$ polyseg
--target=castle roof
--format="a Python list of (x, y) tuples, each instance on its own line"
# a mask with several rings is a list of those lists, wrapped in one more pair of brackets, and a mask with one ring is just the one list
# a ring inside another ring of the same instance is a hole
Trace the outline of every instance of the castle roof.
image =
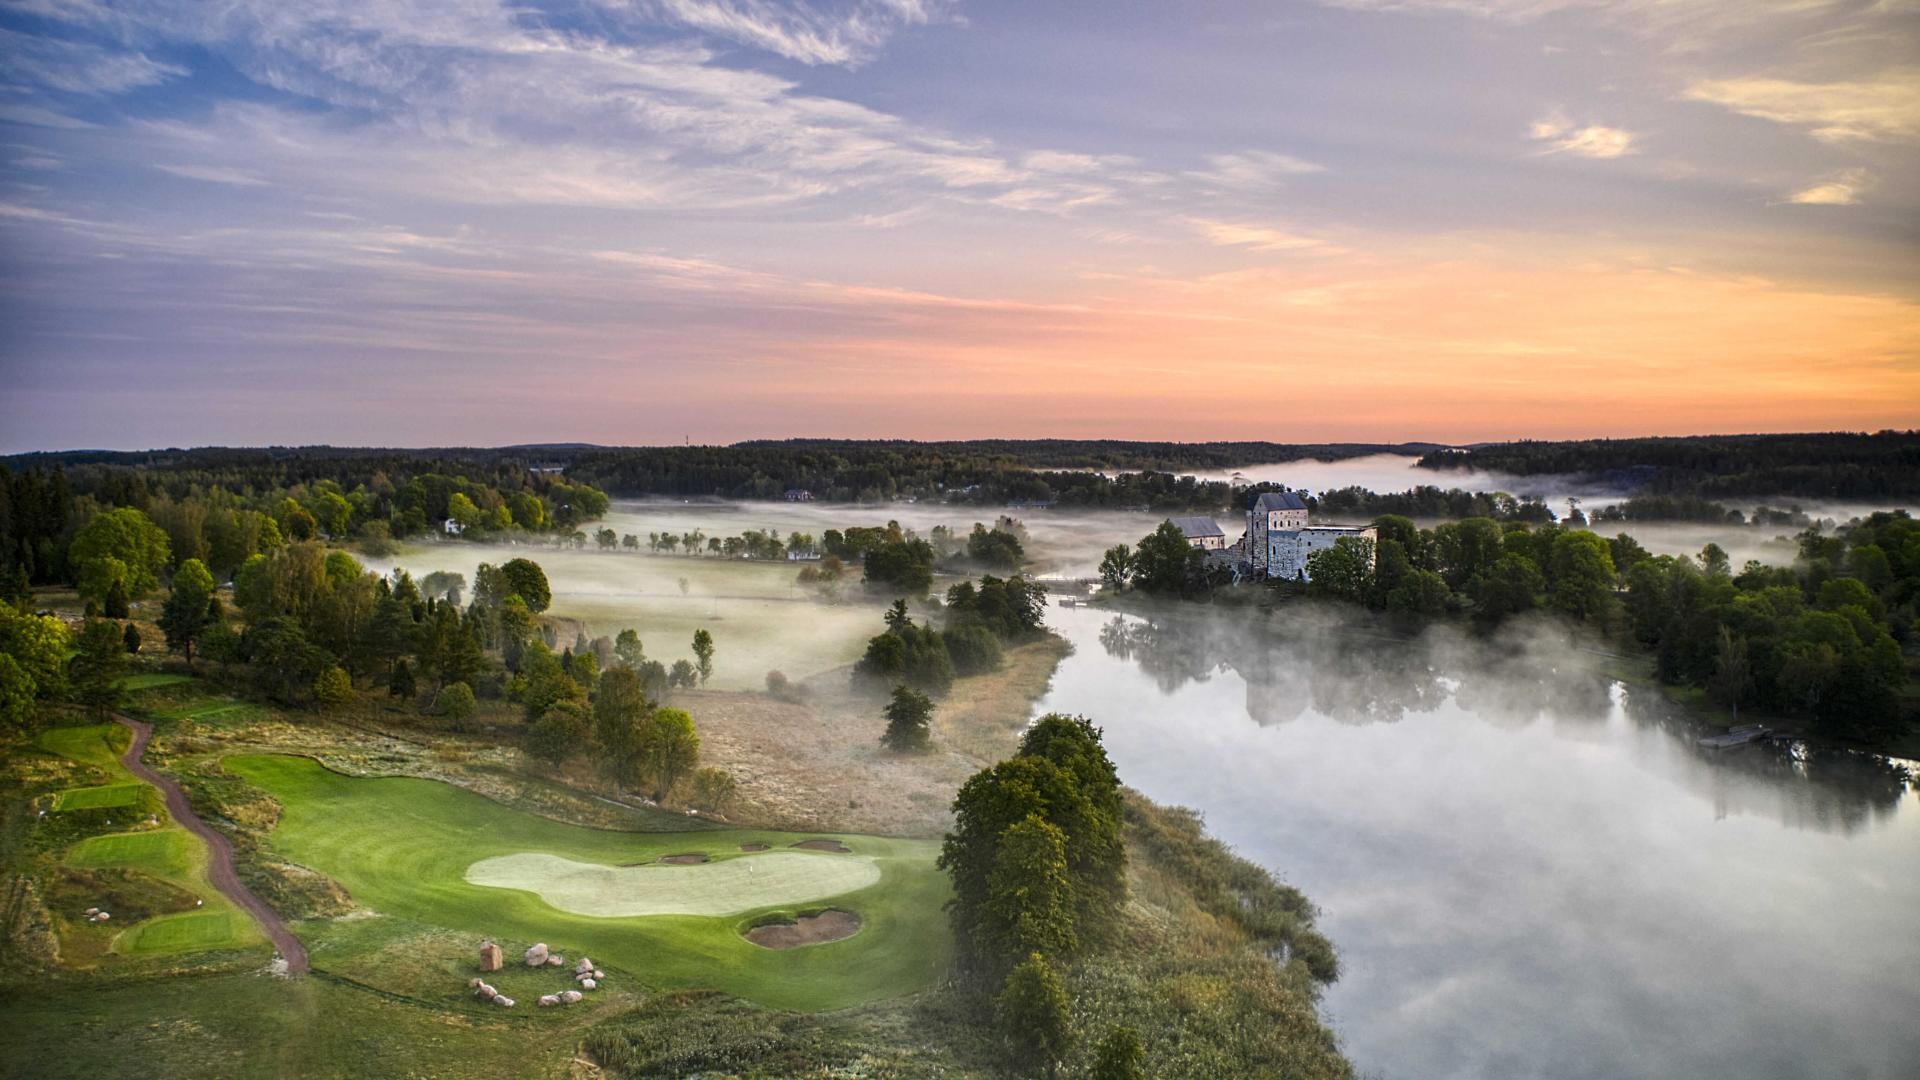
[(1223, 531), (1212, 518), (1200, 516), (1187, 516), (1185, 517), (1173, 517), (1169, 519), (1189, 540), (1217, 536), (1224, 537)]
[(1308, 508), (1299, 495), (1291, 491), (1271, 492), (1261, 494), (1254, 507), (1256, 514), (1277, 510), (1304, 510)]

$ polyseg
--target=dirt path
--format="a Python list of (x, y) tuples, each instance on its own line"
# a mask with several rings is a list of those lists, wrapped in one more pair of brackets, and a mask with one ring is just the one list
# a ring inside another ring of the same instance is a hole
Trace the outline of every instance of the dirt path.
[(130, 745), (119, 761), (135, 776), (153, 785), (163, 793), (166, 809), (172, 818), (206, 843), (209, 850), (208, 877), (214, 887), (252, 917), (272, 942), (290, 974), (305, 973), (309, 967), (308, 954), (276, 912), (239, 881), (233, 868), (231, 844), (227, 837), (207, 825), (192, 811), (182, 790), (176, 782), (161, 775), (144, 765), (141, 758), (152, 733), (150, 724), (116, 713), (115, 719), (134, 733)]

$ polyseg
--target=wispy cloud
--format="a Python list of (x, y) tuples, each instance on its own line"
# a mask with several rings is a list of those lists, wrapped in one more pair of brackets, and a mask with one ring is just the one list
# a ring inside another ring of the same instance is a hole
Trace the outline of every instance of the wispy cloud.
[(8, 122), (40, 127), (69, 130), (82, 130), (99, 127), (97, 125), (39, 105), (25, 104), (0, 104), (0, 122)]
[(1326, 171), (1322, 165), (1286, 154), (1261, 150), (1244, 150), (1238, 152), (1211, 155), (1207, 157), (1208, 168), (1186, 173), (1191, 178), (1227, 189), (1245, 192), (1273, 191), (1289, 178)]
[(186, 164), (155, 164), (154, 168), (179, 177), (235, 186), (267, 186), (267, 181), (249, 172), (230, 167)]
[(662, 19), (808, 64), (856, 64), (869, 58), (900, 27), (928, 22), (943, 5), (940, 0), (859, 0), (828, 11), (807, 3), (777, 3), (766, 0), (642, 0), (638, 6)]
[(1847, 170), (1793, 193), (1786, 201), (1792, 205), (1851, 206), (1858, 204), (1860, 195), (1874, 184), (1874, 178), (1867, 170), (1855, 168)]
[(1556, 112), (1530, 125), (1528, 135), (1534, 140), (1549, 144), (1541, 153), (1552, 154), (1563, 153), (1595, 159), (1617, 158), (1634, 152), (1635, 135), (1623, 129), (1596, 124), (1576, 126), (1562, 114)]
[(1329, 253), (1340, 250), (1320, 239), (1273, 227), (1208, 219), (1192, 218), (1187, 221), (1197, 234), (1216, 246), (1237, 247), (1259, 252), (1314, 251)]
[(1868, 79), (1832, 82), (1805, 82), (1765, 76), (1696, 81), (1686, 88), (1683, 98), (1719, 105), (1739, 113), (1784, 124), (1808, 127), (1815, 137), (1826, 141), (1871, 140), (1908, 140), (1920, 138), (1920, 67), (1890, 69)]
[(93, 95), (117, 94), (187, 75), (187, 70), (176, 65), (156, 61), (137, 51), (111, 51), (100, 46), (0, 29), (0, 56), (4, 56), (8, 79), (66, 92)]

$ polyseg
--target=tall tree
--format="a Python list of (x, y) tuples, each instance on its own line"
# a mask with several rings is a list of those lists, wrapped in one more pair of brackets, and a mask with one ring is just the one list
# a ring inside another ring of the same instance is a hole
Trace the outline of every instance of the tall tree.
[(699, 740), (689, 714), (680, 709), (663, 708), (655, 710), (643, 727), (641, 746), (643, 769), (654, 789), (653, 799), (657, 802), (663, 801), (680, 781), (699, 766)]
[(1034, 814), (1003, 830), (987, 882), (990, 920), (1000, 935), (996, 947), (1013, 955), (1042, 954), (1053, 956), (1071, 954), (1078, 946), (1073, 890), (1068, 874), (1065, 833)]
[(121, 628), (114, 621), (103, 619), (87, 619), (76, 643), (77, 651), (69, 664), (75, 698), (98, 717), (104, 719), (121, 703), (123, 693), (120, 683), (128, 664)]
[(924, 694), (904, 685), (895, 686), (884, 714), (887, 724), (881, 740), (887, 748), (897, 753), (921, 753), (931, 748), (930, 722), (934, 707), (932, 700)]
[(184, 655), (190, 670), (193, 666), (194, 649), (212, 619), (215, 584), (212, 575), (200, 559), (186, 559), (173, 574), (170, 593), (163, 606), (160, 624), (169, 648)]
[(158, 586), (158, 576), (170, 561), (170, 542), (166, 533), (142, 512), (131, 507), (121, 507), (96, 515), (77, 532), (68, 550), (68, 563), (77, 569), (77, 583), (83, 597), (104, 602), (109, 587), (118, 579), (130, 599), (140, 599)]
[(703, 687), (712, 675), (715, 646), (711, 633), (703, 628), (694, 633), (692, 641), (692, 649), (696, 657), (700, 683)]

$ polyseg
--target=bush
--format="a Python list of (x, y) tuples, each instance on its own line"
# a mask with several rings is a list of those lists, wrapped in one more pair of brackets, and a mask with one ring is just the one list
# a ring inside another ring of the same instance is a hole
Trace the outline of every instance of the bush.
[(998, 669), (1002, 665), (1003, 653), (999, 640), (992, 631), (981, 625), (970, 625), (946, 630), (942, 634), (955, 674), (961, 676), (980, 674)]
[(721, 813), (731, 804), (737, 794), (737, 783), (734, 777), (723, 769), (710, 767), (698, 769), (692, 780), (693, 793), (690, 802), (694, 807), (713, 813)]
[(472, 689), (465, 682), (457, 682), (449, 685), (442, 690), (438, 698), (437, 707), (440, 714), (446, 718), (454, 731), (464, 731), (466, 721), (471, 718), (475, 710), (476, 702)]
[(780, 670), (772, 670), (767, 673), (766, 680), (767, 693), (777, 700), (790, 703), (797, 703), (805, 699), (806, 693), (803, 687), (793, 682)]
[(351, 703), (355, 697), (350, 676), (340, 666), (334, 665), (326, 668), (312, 681), (312, 692), (315, 702), (323, 708), (338, 708)]

